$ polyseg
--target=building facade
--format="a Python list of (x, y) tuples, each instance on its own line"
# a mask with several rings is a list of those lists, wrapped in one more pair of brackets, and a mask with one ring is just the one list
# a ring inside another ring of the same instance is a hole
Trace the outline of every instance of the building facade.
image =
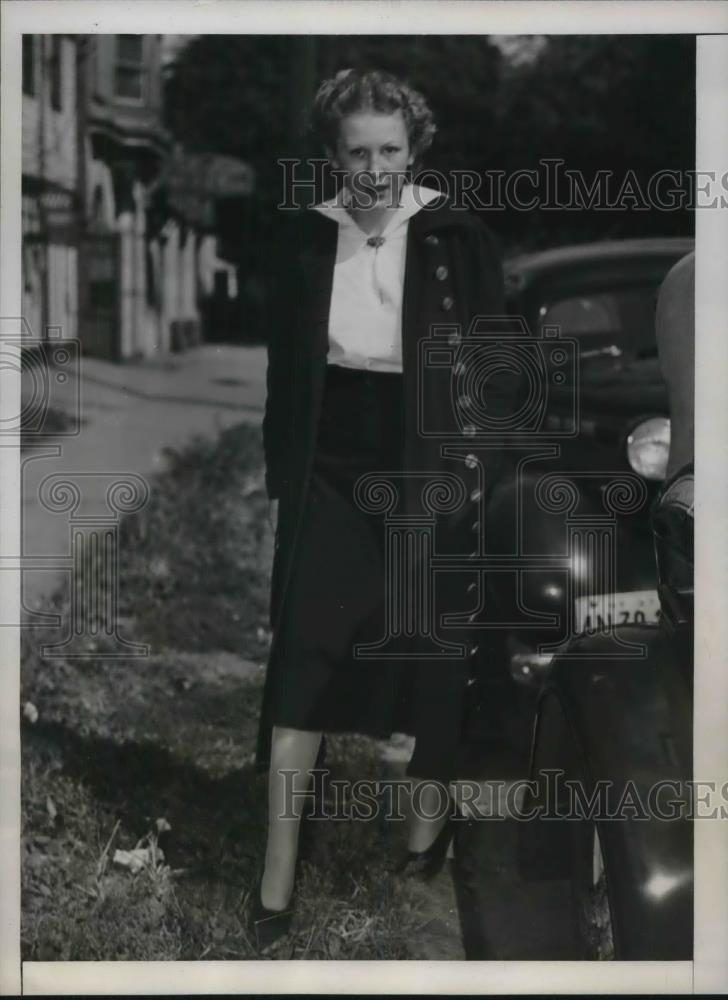
[(200, 309), (211, 269), (229, 271), (232, 266), (217, 257), (215, 235), (166, 205), (160, 210), (159, 192), (173, 148), (162, 118), (162, 35), (29, 36), (23, 38), (23, 191), (24, 315), (34, 336), (44, 340), (49, 327), (62, 327), (63, 336), (80, 338), (83, 354), (117, 360), (150, 357), (197, 343), (201, 338)]
[(63, 337), (76, 337), (78, 330), (78, 223), (79, 209), (78, 191), (77, 42), (71, 35), (40, 36), (25, 35), (23, 39), (22, 80), (22, 152), (23, 314), (28, 332), (33, 339), (44, 339), (47, 326), (57, 327)]

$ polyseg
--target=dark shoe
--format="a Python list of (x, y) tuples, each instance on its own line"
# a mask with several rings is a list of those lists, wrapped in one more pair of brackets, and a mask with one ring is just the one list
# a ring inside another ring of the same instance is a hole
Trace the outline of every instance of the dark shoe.
[(444, 865), (449, 847), (454, 835), (454, 819), (449, 815), (443, 827), (429, 848), (421, 852), (407, 851), (405, 856), (395, 869), (396, 873), (404, 877), (416, 877), (426, 881), (434, 877), (440, 872)]
[(261, 883), (258, 881), (250, 914), (250, 927), (253, 934), (257, 951), (262, 954), (290, 932), (294, 909), (290, 906), (284, 910), (272, 910), (264, 907), (261, 901)]

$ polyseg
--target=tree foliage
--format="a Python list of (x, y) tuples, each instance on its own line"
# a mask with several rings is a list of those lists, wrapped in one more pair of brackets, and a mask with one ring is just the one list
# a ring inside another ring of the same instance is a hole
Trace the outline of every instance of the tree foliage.
[[(376, 66), (402, 75), (426, 94), (437, 117), (439, 131), (425, 165), (443, 172), (535, 169), (544, 158), (560, 158), (588, 179), (600, 170), (610, 170), (617, 179), (632, 171), (642, 184), (658, 170), (691, 170), (694, 165), (695, 42), (692, 36), (548, 36), (522, 60), (508, 58), (490, 36), (209, 36), (197, 37), (181, 53), (167, 83), (166, 98), (167, 125), (188, 150), (225, 153), (245, 159), (256, 169), (258, 227), (264, 229), (279, 195), (280, 174), (275, 165), (278, 157), (322, 154), (303, 138), (301, 117), (319, 80), (346, 66)], [(655, 211), (576, 212), (535, 210), (489, 212), (489, 220), (507, 246), (540, 246), (612, 235), (692, 232), (692, 213)]]

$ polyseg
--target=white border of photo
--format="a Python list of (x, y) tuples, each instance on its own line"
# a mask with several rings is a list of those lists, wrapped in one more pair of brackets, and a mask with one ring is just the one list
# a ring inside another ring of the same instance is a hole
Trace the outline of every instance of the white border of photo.
[[(0, 994), (43, 994), (310, 993), (638, 993), (725, 992), (728, 985), (728, 840), (725, 821), (696, 822), (696, 910), (694, 962), (665, 963), (462, 962), (174, 962), (24, 963), (21, 976), (19, 941), (19, 628), (0, 629), (3, 668), (0, 704), (0, 844)], [(724, 174), (728, 166), (728, 36), (728, 5), (724, 0), (687, 2), (509, 2), (421, 0), (353, 2), (147, 0), (143, 3), (77, 0), (2, 0), (2, 132), (0, 317), (20, 317), (21, 33), (166, 33), (172, 24), (178, 34), (221, 33), (346, 33), (539, 34), (704, 33), (698, 39), (698, 167)], [(728, 335), (728, 210), (718, 207), (697, 210), (696, 303), (696, 508), (697, 512), (696, 551), (695, 776), (723, 783), (728, 775), (728, 600), (728, 488)], [(18, 551), (20, 505), (17, 449), (2, 448), (0, 558)], [(0, 621), (18, 621), (18, 571), (0, 572)], [(11, 371), (0, 371), (0, 417), (6, 418), (19, 410), (19, 381)]]

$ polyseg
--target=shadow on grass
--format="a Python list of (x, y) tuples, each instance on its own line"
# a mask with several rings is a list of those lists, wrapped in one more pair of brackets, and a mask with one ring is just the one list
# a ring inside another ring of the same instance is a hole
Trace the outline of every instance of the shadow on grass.
[[(83, 736), (58, 721), (27, 726), (23, 733), (24, 755), (40, 773), (31, 801), (24, 801), (24, 837), (30, 841), (39, 832), (44, 796), (52, 793), (68, 842), (64, 841), (57, 821), (53, 833), (61, 859), (44, 843), (43, 858), (63, 871), (61, 879), (44, 878), (53, 895), (44, 905), (44, 923), (33, 926), (34, 942), (24, 944), (25, 958), (112, 959), (257, 958), (247, 928), (247, 902), (259, 878), (263, 859), (267, 778), (250, 766), (214, 777), (155, 744), (140, 742), (119, 743), (94, 735)], [(296, 890), (296, 919), (292, 933), (273, 957), (304, 959), (399, 959), (411, 957), (410, 946), (420, 919), (407, 887), (391, 874), (392, 861), (401, 848), (402, 830), (378, 817), (371, 820), (309, 820), (302, 827)], [(95, 841), (100, 846), (119, 822), (121, 826), (112, 847), (133, 848), (162, 816), (172, 829), (159, 838), (167, 867), (163, 884), (141, 886), (140, 877), (114, 872), (91, 881), (87, 874), (98, 865), (98, 855), (87, 851), (82, 876), (69, 845), (77, 837), (91, 843), (88, 818), (77, 802), (84, 796), (99, 819)], [(81, 883), (105, 898), (88, 905), (83, 917), (68, 886)], [(346, 776), (353, 762), (341, 761), (331, 776)], [(152, 921), (147, 913), (151, 905), (158, 916)], [(84, 932), (69, 931), (74, 921)]]
[(123, 815), (125, 826), (140, 838), (156, 818), (165, 817), (173, 829), (162, 841), (171, 866), (218, 875), (221, 863), (258, 861), (262, 857), (260, 845), (265, 819), (265, 778), (252, 767), (232, 771), (221, 777), (214, 777), (154, 743), (136, 742), (121, 743), (96, 735), (82, 735), (59, 722), (48, 722), (23, 731), (24, 751), (40, 749), (40, 744), (52, 744), (61, 752), (63, 773), (82, 783), (100, 801)]

